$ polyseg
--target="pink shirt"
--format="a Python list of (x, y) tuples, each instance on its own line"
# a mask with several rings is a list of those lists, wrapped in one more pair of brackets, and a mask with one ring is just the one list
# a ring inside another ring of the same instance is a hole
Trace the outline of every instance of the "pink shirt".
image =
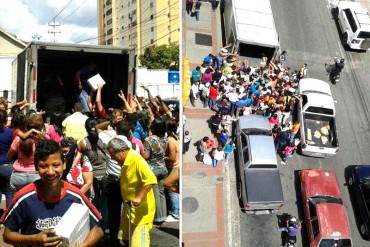
[(53, 125), (49, 125), (47, 129), (47, 132), (45, 132), (49, 135), (50, 139), (58, 143), (60, 143), (64, 138), (63, 136), (58, 134), (55, 129)]
[(20, 143), (20, 137), (16, 136), (12, 143), (10, 148), (15, 152), (17, 152), (17, 160), (13, 163), (13, 168), (15, 172), (29, 173), (36, 173), (35, 167), (34, 164), (35, 142), (33, 142), (32, 152), (30, 156), (29, 157), (25, 156), (21, 153), (19, 149)]
[(144, 146), (141, 140), (137, 138), (133, 137), (131, 139), (132, 144), (133, 143), (139, 148), (140, 154), (143, 154), (144, 152)]

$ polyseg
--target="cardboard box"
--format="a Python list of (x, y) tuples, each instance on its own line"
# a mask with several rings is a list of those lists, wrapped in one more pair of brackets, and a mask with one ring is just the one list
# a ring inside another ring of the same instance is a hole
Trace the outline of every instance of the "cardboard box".
[(106, 83), (103, 78), (102, 78), (100, 74), (96, 74), (95, 76), (89, 78), (88, 81), (88, 82), (90, 86), (94, 91), (97, 90), (98, 86), (101, 85), (105, 85)]
[(56, 235), (63, 237), (62, 247), (72, 247), (77, 244), (81, 244), (86, 238), (90, 230), (90, 226), (89, 209), (85, 206), (74, 202), (63, 216), (55, 228)]

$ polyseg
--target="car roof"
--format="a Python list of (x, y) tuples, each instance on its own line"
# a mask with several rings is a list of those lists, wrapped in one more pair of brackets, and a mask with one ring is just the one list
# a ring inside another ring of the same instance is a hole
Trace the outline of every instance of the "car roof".
[(348, 217), (344, 206), (340, 204), (332, 203), (320, 203), (316, 205), (317, 214), (321, 236), (323, 238), (351, 238), (351, 233), (349, 227)]
[(301, 184), (307, 197), (320, 196), (320, 195), (325, 196), (331, 196), (337, 198), (342, 198), (335, 173), (332, 170), (328, 171), (318, 168), (320, 169), (309, 169), (301, 171)]
[(250, 135), (249, 138), (250, 144), (251, 162), (253, 165), (258, 164), (273, 164), (277, 165), (277, 160), (275, 150), (275, 148), (272, 136), (252, 135)]
[(258, 115), (249, 115), (247, 116), (241, 116), (239, 119), (239, 126), (241, 130), (244, 129), (250, 129), (254, 128), (266, 130), (271, 130), (271, 127), (268, 121), (268, 119), (262, 116)]
[(335, 109), (335, 104), (333, 99), (331, 96), (324, 94), (308, 93), (307, 95), (307, 99), (310, 103), (312, 105), (317, 106), (322, 108)]
[(326, 82), (318, 79), (310, 78), (304, 78), (299, 81), (299, 93), (301, 94), (306, 92), (304, 91), (312, 91), (321, 92), (329, 95), (332, 96), (331, 90), (329, 84)]
[(357, 177), (360, 178), (366, 177), (370, 177), (370, 165), (359, 165), (355, 167), (355, 172)]

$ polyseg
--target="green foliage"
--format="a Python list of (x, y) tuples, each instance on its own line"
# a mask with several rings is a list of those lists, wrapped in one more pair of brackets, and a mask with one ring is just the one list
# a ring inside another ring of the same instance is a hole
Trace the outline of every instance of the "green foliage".
[(145, 49), (144, 54), (139, 57), (142, 66), (146, 67), (149, 69), (165, 69), (178, 70), (179, 68), (179, 45), (176, 43), (168, 45), (163, 45), (156, 47), (149, 47)]

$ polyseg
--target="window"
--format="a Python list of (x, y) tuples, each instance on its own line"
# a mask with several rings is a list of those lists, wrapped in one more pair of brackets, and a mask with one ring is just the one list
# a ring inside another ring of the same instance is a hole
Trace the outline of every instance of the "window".
[(124, 40), (124, 36), (122, 36), (122, 40)]
[(350, 247), (352, 246), (351, 241), (350, 239), (341, 239), (337, 240), (333, 239), (322, 239), (320, 242), (319, 247), (330, 247), (334, 246), (339, 247)]
[(247, 140), (245, 135), (243, 134), (241, 134), (241, 138), (242, 148), (246, 147), (247, 145)]
[(345, 9), (344, 12), (351, 28), (351, 29), (354, 34), (357, 30), (358, 29), (353, 15), (351, 11), (349, 10), (351, 9)]
[(107, 25), (113, 24), (112, 23), (112, 19), (110, 19), (107, 21)]
[(150, 43), (153, 44), (154, 44), (154, 39), (151, 39)]
[(154, 7), (154, 3), (152, 2), (150, 2), (150, 8), (153, 8)]
[(257, 165), (252, 165), (248, 167), (251, 168), (256, 168), (271, 169), (277, 169), (277, 165), (271, 164), (259, 164)]
[(370, 39), (370, 32), (366, 32), (360, 31), (362, 32), (359, 32), (358, 38), (369, 39)]
[(170, 18), (170, 13), (168, 13), (168, 18)]
[(111, 38), (107, 40), (107, 45), (109, 45), (113, 43), (113, 39)]
[(249, 161), (249, 152), (248, 147), (244, 147), (246, 148), (243, 148), (243, 160), (244, 164), (248, 163)]
[(112, 13), (112, 9), (110, 9), (106, 12), (106, 16), (110, 16)]
[(154, 18), (153, 14), (151, 14), (150, 19), (153, 20)]
[(107, 35), (111, 35), (113, 31), (114, 30), (110, 29), (107, 31)]
[(111, 0), (107, 0), (106, 3), (107, 6), (111, 5), (112, 1)]
[(306, 111), (309, 112), (321, 114), (328, 115), (333, 115), (333, 109), (324, 108), (311, 106), (309, 107), (308, 107)]
[(153, 32), (154, 31), (154, 27), (151, 27), (151, 32)]
[(309, 208), (310, 214), (311, 226), (312, 230), (313, 238), (316, 238), (319, 233), (319, 226), (317, 216), (316, 208), (315, 204), (311, 201), (309, 201)]

